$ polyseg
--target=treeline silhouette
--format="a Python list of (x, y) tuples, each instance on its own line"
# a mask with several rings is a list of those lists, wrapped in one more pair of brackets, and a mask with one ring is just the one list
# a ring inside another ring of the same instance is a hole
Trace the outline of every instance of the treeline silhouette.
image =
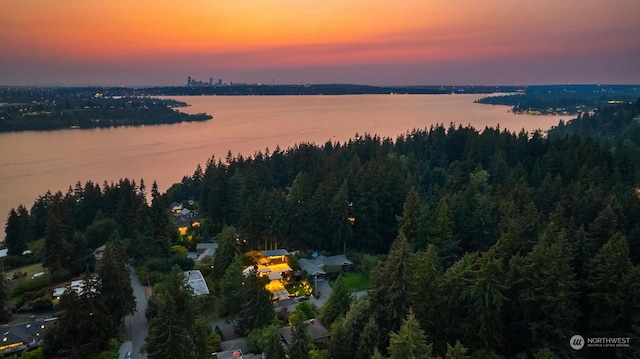
[(81, 129), (126, 126), (135, 126), (209, 120), (212, 116), (205, 114), (190, 115), (177, 111), (176, 107), (185, 107), (185, 103), (169, 99), (162, 99), (136, 96), (135, 93), (129, 94), (122, 89), (79, 88), (75, 89), (21, 88), (6, 88), (0, 90), (0, 132), (25, 131), (38, 131), (77, 128)]

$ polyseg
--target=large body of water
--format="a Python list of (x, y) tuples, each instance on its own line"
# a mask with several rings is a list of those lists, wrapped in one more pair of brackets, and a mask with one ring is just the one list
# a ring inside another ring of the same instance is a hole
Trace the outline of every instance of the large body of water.
[(515, 132), (549, 128), (567, 117), (513, 115), (508, 107), (474, 104), (483, 95), (359, 95), (355, 96), (249, 96), (227, 97), (220, 96), (172, 97), (190, 104), (184, 111), (190, 113), (207, 112), (215, 117), (211, 121), (139, 127), (39, 132), (5, 133), (0, 135), (0, 221), (4, 226), (9, 210), (23, 203), (29, 210), (35, 199), (47, 191), (65, 191), (78, 181), (85, 182), (90, 180), (101, 185), (106, 180), (110, 182), (126, 177), (139, 181), (142, 177), (149, 189), (154, 179), (162, 192), (185, 175), (191, 175), (198, 164), (204, 165), (210, 157), (224, 158), (229, 150), (234, 154), (250, 155), (259, 150), (274, 149), (278, 144), (283, 150), (300, 142), (324, 143), (328, 140), (344, 142), (356, 134), (370, 133), (393, 138), (415, 128), (427, 128), (434, 124), (469, 124), (479, 129), (495, 126)]

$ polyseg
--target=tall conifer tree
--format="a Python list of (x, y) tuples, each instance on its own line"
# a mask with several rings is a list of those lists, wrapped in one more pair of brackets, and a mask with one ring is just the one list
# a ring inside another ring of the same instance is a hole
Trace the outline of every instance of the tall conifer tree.
[(98, 267), (98, 274), (100, 278), (100, 290), (109, 309), (113, 322), (117, 325), (121, 323), (126, 315), (132, 314), (135, 310), (136, 304), (128, 268), (125, 263), (126, 255), (125, 243), (115, 233), (107, 243), (102, 259)]
[(376, 321), (382, 333), (388, 333), (399, 329), (403, 319), (410, 308), (411, 274), (409, 259), (412, 253), (410, 245), (405, 236), (401, 232), (392, 245), (386, 260), (380, 263), (374, 272), (373, 281), (373, 288), (370, 294), (371, 307), (373, 308)]
[(411, 309), (403, 321), (399, 330), (390, 334), (390, 343), (388, 349), (389, 355), (389, 359), (405, 359), (403, 358), (417, 359), (426, 358), (431, 355), (433, 344), (427, 344), (426, 337), (414, 315)]
[(17, 255), (21, 255), (26, 248), (25, 234), (21, 226), (20, 222), (20, 218), (17, 211), (12, 208), (9, 213), (5, 227), (5, 231), (6, 235), (4, 243), (8, 251), (8, 255), (16, 256)]
[(309, 332), (308, 325), (305, 321), (301, 320), (297, 320), (292, 327), (292, 342), (289, 346), (289, 358), (306, 359), (310, 359), (309, 352), (311, 348), (311, 340)]
[(352, 297), (347, 287), (343, 276), (342, 275), (333, 283), (332, 293), (323, 306), (320, 313), (320, 319), (326, 327), (330, 327), (336, 319), (345, 315), (349, 308)]

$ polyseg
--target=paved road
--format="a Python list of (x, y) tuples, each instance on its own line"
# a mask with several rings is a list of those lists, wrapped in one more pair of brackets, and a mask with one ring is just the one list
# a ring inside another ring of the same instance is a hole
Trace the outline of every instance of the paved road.
[(332, 292), (332, 288), (328, 280), (322, 279), (321, 278), (313, 282), (313, 286), (314, 285), (319, 296), (311, 297), (310, 301), (319, 309), (323, 306), (327, 299), (331, 296)]
[(127, 341), (122, 344), (119, 350), (119, 359), (127, 359), (127, 354), (128, 352), (131, 356), (132, 350), (132, 343), (131, 341)]
[(141, 284), (133, 268), (129, 267), (131, 282), (133, 288), (133, 292), (136, 298), (136, 311), (134, 314), (130, 315), (125, 318), (125, 326), (127, 337), (132, 343), (132, 359), (147, 359), (146, 353), (142, 354), (140, 350), (144, 342), (148, 329), (147, 321), (145, 315), (148, 301), (145, 295), (144, 288)]

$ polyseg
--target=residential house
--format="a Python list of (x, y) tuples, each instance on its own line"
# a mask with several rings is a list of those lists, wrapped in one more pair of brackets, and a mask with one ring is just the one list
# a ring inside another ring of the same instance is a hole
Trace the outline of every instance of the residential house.
[(2, 340), (0, 344), (0, 355), (5, 355), (20, 352), (27, 349), (40, 346), (43, 333), (47, 326), (57, 318), (44, 319), (46, 320), (35, 321), (14, 325), (3, 325), (1, 329), (3, 333)]
[(170, 205), (172, 213), (177, 214), (181, 213), (182, 209), (183, 209), (182, 205), (176, 202), (172, 202)]
[(246, 342), (246, 338), (233, 339), (235, 340), (224, 341), (220, 343), (221, 351), (216, 353), (212, 353), (212, 358), (219, 359), (234, 359), (238, 358), (243, 359), (263, 359), (262, 354), (254, 354), (250, 353)]
[(278, 250), (266, 250), (261, 252), (262, 257), (258, 259), (259, 264), (258, 267), (259, 276), (268, 276), (271, 281), (287, 281), (291, 278), (292, 270), (288, 263), (287, 256), (289, 255), (288, 250), (280, 249)]
[(248, 276), (255, 272), (258, 277), (268, 277), (270, 281), (265, 288), (273, 294), (273, 300), (279, 300), (288, 298), (289, 294), (285, 288), (285, 284), (293, 278), (293, 271), (290, 267), (287, 261), (288, 252), (282, 248), (278, 250), (268, 250), (260, 252), (255, 258), (258, 264), (254, 266), (249, 266), (243, 270), (243, 275)]
[(354, 264), (344, 255), (340, 255), (328, 256), (319, 256), (316, 260), (322, 263), (321, 267), (330, 266), (339, 266), (346, 270), (352, 268)]
[(352, 268), (354, 264), (344, 255), (326, 256), (320, 255), (316, 258), (308, 259), (299, 259), (298, 262), (300, 266), (301, 270), (306, 271), (309, 276), (316, 277), (321, 277), (326, 275), (324, 268), (327, 266), (339, 266), (345, 270)]
[[(330, 333), (328, 329), (321, 323), (319, 319), (316, 318), (305, 321), (307, 326), (312, 344), (313, 343), (320, 347), (325, 347), (328, 343), (330, 339)], [(292, 342), (292, 326), (288, 326), (280, 329), (280, 333), (283, 340), (286, 345), (290, 345)]]
[[(61, 296), (65, 293), (66, 290), (74, 290), (78, 295), (82, 295), (84, 292), (85, 280), (75, 280), (71, 281), (70, 285), (66, 287), (59, 287), (54, 289), (53, 294), (53, 298), (59, 300)], [(92, 288), (92, 292), (96, 292), (96, 287), (98, 279), (94, 277), (90, 280), (92, 280), (94, 284), (94, 288)]]
[(266, 264), (272, 264), (287, 263), (287, 257), (289, 254), (288, 250), (283, 249), (279, 249), (277, 250), (265, 250), (261, 252), (262, 255)]
[(196, 246), (196, 250), (197, 260), (201, 260), (207, 258), (213, 258), (218, 248), (218, 243), (212, 242), (205, 242), (203, 243), (198, 243)]
[(205, 280), (202, 274), (199, 270), (191, 270), (189, 271), (185, 271), (184, 274), (187, 280), (188, 285), (191, 287), (195, 296), (209, 294), (209, 290)]
[(321, 277), (326, 275), (326, 272), (325, 272), (319, 267), (317, 262), (313, 259), (308, 259), (302, 258), (298, 260), (298, 263), (302, 271), (306, 272), (309, 276), (314, 277)]
[(181, 235), (185, 235), (188, 229), (194, 227), (198, 227), (200, 224), (200, 218), (197, 210), (192, 211), (186, 208), (182, 208), (182, 206), (177, 207), (172, 207), (172, 211), (174, 215), (174, 224), (178, 229)]

